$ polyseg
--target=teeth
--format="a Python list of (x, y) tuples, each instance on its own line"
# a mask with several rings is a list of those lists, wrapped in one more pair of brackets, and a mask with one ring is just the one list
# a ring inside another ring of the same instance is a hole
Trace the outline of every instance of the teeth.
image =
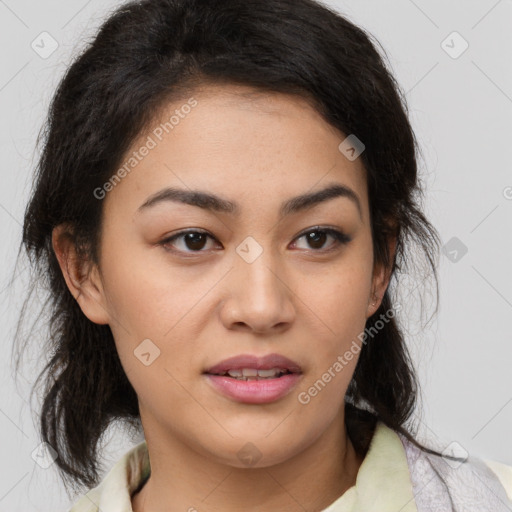
[(274, 377), (282, 373), (281, 370), (277, 369), (270, 369), (266, 370), (258, 370), (257, 373), (259, 377)]
[(228, 371), (227, 374), (231, 377), (236, 378), (242, 380), (258, 380), (262, 378), (276, 378), (287, 371), (277, 368), (269, 369), (265, 370), (261, 369), (248, 368), (246, 369), (233, 369)]

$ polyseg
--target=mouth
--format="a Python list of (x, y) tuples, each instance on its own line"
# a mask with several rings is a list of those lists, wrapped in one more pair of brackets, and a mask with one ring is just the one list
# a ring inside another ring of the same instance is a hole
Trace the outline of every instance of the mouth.
[(250, 404), (262, 404), (275, 401), (285, 396), (296, 386), (302, 375), (302, 368), (295, 362), (290, 359), (278, 354), (270, 354), (263, 357), (259, 357), (245, 354), (227, 359), (209, 368), (203, 372), (214, 389), (229, 399)]
[(203, 372), (207, 374), (225, 376), (242, 380), (278, 378), (289, 373), (302, 373), (302, 370), (298, 363), (280, 354), (273, 353), (263, 356), (257, 356), (249, 354), (243, 354), (228, 358), (212, 366)]
[(281, 369), (277, 368), (267, 369), (244, 368), (242, 369), (229, 369), (228, 371), (217, 373), (212, 373), (208, 372), (206, 374), (229, 377), (238, 380), (248, 381), (251, 380), (263, 380), (279, 378), (285, 375), (293, 373), (300, 373), (296, 371), (291, 371), (288, 369)]

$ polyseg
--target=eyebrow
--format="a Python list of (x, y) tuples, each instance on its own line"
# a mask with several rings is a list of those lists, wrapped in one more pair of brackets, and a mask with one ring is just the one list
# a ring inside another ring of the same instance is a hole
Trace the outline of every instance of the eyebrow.
[[(241, 210), (239, 204), (210, 193), (198, 190), (187, 190), (178, 188), (168, 187), (152, 195), (138, 208), (138, 213), (163, 202), (175, 202), (182, 203), (198, 207), (208, 211), (214, 211), (238, 216)], [(303, 194), (289, 199), (282, 203), (279, 212), (279, 217), (282, 218), (291, 214), (306, 210), (323, 202), (339, 197), (343, 197), (352, 201), (358, 209), (359, 215), (362, 220), (362, 209), (360, 201), (356, 193), (350, 188), (344, 185), (338, 184), (333, 184), (319, 191)]]

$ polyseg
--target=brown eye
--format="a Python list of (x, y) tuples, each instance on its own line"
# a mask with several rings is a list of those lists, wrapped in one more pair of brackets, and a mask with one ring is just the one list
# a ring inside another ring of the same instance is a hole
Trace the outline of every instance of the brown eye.
[[(306, 249), (311, 248), (319, 252), (328, 250), (341, 244), (346, 244), (351, 241), (351, 237), (337, 230), (330, 228), (325, 228), (315, 227), (300, 235), (297, 239), (305, 238), (308, 245)], [(329, 238), (334, 239), (334, 243), (331, 243), (331, 247), (325, 249), (324, 246)]]
[(320, 249), (324, 246), (325, 242), (328, 237), (327, 233), (320, 231), (313, 231), (305, 235), (308, 242), (314, 249)]
[[(164, 247), (171, 246), (171, 250), (179, 252), (191, 253), (196, 252), (206, 252), (202, 250), (207, 244), (208, 239), (213, 239), (213, 237), (207, 233), (202, 231), (195, 230), (193, 231), (183, 231), (172, 236), (162, 241), (161, 243)], [(176, 244), (175, 241), (181, 241), (181, 244)]]
[(190, 249), (195, 251), (197, 250), (201, 250), (204, 246), (207, 239), (206, 235), (202, 233), (188, 233), (184, 235), (184, 241), (186, 246)]

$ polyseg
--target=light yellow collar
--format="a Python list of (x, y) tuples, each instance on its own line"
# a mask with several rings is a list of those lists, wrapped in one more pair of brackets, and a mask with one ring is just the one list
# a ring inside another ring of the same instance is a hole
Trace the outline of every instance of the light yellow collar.
[(405, 450), (397, 433), (379, 421), (377, 425), (368, 451), (359, 469), (356, 479), (356, 484), (350, 488), (339, 498), (322, 512), (417, 512), (413, 492)]
[[(382, 423), (378, 422), (367, 454), (360, 467), (356, 479), (356, 484), (350, 488), (322, 512), (417, 512), (404, 448), (397, 433)], [(100, 484), (85, 495), (72, 507), (71, 512), (132, 512), (131, 501), (131, 494), (150, 470), (146, 441), (143, 441), (126, 453), (114, 466)]]

